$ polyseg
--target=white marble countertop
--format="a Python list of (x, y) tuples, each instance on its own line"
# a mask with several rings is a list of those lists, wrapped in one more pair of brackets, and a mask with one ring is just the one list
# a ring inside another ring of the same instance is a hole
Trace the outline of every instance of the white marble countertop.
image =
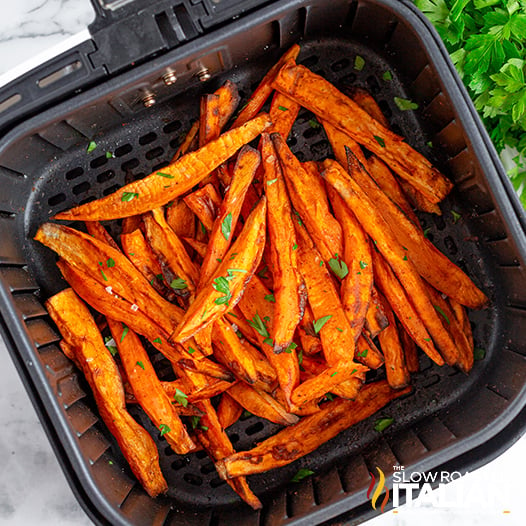
[[(77, 502), (60, 468), (17, 373), (7, 353), (4, 342), (0, 339), (0, 355), (2, 366), (0, 370), (0, 525), (19, 526), (33, 525), (50, 526), (87, 525), (91, 523)], [(523, 472), (526, 467), (526, 436), (501, 456), (477, 471), (450, 485), (453, 490), (463, 488), (466, 495), (485, 495), (499, 493), (491, 505), (480, 505), (480, 499), (468, 499), (466, 508), (449, 507), (399, 508), (396, 513), (388, 512), (369, 521), (367, 526), (384, 526), (388, 525), (409, 526), (424, 524), (431, 526), (446, 523), (450, 526), (522, 525), (525, 521)], [(86, 28), (94, 14), (89, 0), (2, 0), (0, 23), (0, 85), (27, 69), (24, 61), (30, 59), (38, 62), (57, 53), (64, 42), (74, 43), (87, 37)]]

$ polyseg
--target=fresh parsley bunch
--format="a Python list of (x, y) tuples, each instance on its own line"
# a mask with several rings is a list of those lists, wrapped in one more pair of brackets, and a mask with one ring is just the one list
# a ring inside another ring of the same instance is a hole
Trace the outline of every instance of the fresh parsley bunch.
[(458, 71), (497, 149), (501, 151), (507, 146), (516, 152), (514, 168), (507, 173), (526, 208), (526, 0), (414, 0), (416, 5), (434, 25), (443, 40)]

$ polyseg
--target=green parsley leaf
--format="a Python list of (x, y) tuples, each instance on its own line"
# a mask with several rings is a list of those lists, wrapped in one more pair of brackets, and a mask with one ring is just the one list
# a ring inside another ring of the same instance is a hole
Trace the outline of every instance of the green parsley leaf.
[(357, 356), (360, 357), (364, 358), (365, 357), (368, 355), (368, 349), (364, 349), (363, 351), (357, 351)]
[(257, 273), (257, 276), (261, 278), (262, 279), (267, 279), (268, 277), (266, 274), (268, 270), (268, 266), (266, 264), (263, 269)]
[(123, 323), (122, 324), (123, 331), (121, 337), (120, 342), (122, 342), (128, 333), (129, 332), (129, 328)]
[(382, 432), (386, 429), (394, 422), (394, 418), (382, 418), (376, 420), (374, 426), (374, 430), (378, 432)]
[(154, 339), (153, 342), (154, 343), (162, 344), (162, 341), (160, 337), (158, 337)]
[(288, 108), (287, 108), (283, 106), (279, 105), (278, 108), (279, 110), (284, 111), (288, 111)]
[(140, 367), (144, 370), (145, 370), (145, 369), (144, 365), (142, 361), (138, 361), (137, 360), (136, 365)]
[(438, 305), (433, 305), (436, 311), (443, 316), (443, 317), (448, 324), (450, 324), (450, 321), (448, 317), (442, 308)]
[(332, 315), (326, 315), (313, 322), (313, 325), (315, 333), (318, 334), (321, 329), (332, 317)]
[(195, 415), (190, 417), (190, 421), (192, 429), (196, 429), (199, 424), (199, 422), (201, 418), (200, 416), (195, 416)]
[(385, 143), (384, 139), (378, 136), (374, 135), (373, 136), (374, 138), (377, 142), (382, 148), (385, 148)]
[(270, 293), (272, 294), (265, 295), (264, 299), (267, 301), (274, 303), (275, 303), (275, 298), (274, 294)]
[(104, 280), (107, 281), (108, 281), (108, 279), (103, 269), (100, 269), (101, 274)]
[(428, 238), (429, 233), (431, 230), (431, 228), (427, 227), (429, 228), (424, 229), (423, 234), (425, 238)]
[(388, 70), (382, 74), (382, 79), (385, 81), (391, 81), (393, 77), (391, 72)]
[(485, 349), (479, 348), (475, 348), (474, 351), (474, 360), (477, 361), (483, 360), (485, 357), (486, 353)]
[(337, 375), (338, 373), (338, 371), (333, 372), (330, 376), (333, 377)]
[(455, 210), (451, 210), (451, 213), (453, 217), (453, 223), (456, 224), (461, 218), (462, 217), (460, 213), (456, 212)]
[(302, 468), (300, 469), (299, 469), (297, 473), (292, 477), (291, 482), (298, 482), (314, 474), (314, 472), (308, 469)]
[(170, 432), (171, 430), (168, 425), (164, 424), (160, 424), (159, 427), (161, 437), (162, 436), (166, 435), (165, 434)]
[(170, 287), (175, 290), (182, 290), (188, 287), (187, 282), (183, 279), (178, 277), (173, 279), (170, 284)]
[(196, 351), (193, 347), (189, 346), (187, 350), (188, 353), (191, 354), (195, 353)]
[(228, 241), (230, 237), (231, 233), (232, 223), (232, 213), (229, 213), (223, 220), (222, 224), (221, 225), (221, 231), (226, 241), (227, 240)]
[(362, 270), (366, 268), (369, 265), (365, 262), (360, 260), (359, 263), (359, 265)]
[(248, 320), (248, 322), (261, 336), (269, 338), (268, 337), (270, 336), (267, 328), (265, 324), (258, 313), (256, 311), (256, 313), (252, 320)]
[(362, 71), (365, 65), (365, 61), (364, 58), (359, 55), (356, 55), (354, 63), (354, 69), (358, 71)]
[(398, 97), (394, 97), (394, 101), (397, 106), (401, 111), (405, 111), (418, 109), (419, 105), (418, 104), (411, 101), (411, 100)]
[(328, 262), (329, 266), (335, 275), (341, 279), (345, 278), (349, 271), (348, 267), (344, 261), (343, 261), (339, 257), (335, 258), (331, 258)]
[(158, 175), (162, 177), (170, 179), (174, 179), (174, 176), (170, 174), (162, 172), (157, 172), (157, 176)]
[(297, 348), (297, 344), (293, 342), (291, 342), (284, 351), (284, 352), (288, 353), (292, 353), (293, 350)]
[(114, 262), (113, 258), (109, 258), (106, 263), (107, 263), (107, 267), (110, 268), (115, 266), (115, 260)]
[(118, 352), (114, 339), (110, 336), (105, 336), (104, 341), (106, 347), (110, 352), (114, 357)]
[(87, 150), (86, 148), (87, 153), (91, 153), (93, 151), (97, 148), (97, 144), (95, 141), (91, 141), (88, 143)]
[(188, 407), (188, 396), (183, 392), (177, 388), (176, 387), (176, 391), (173, 397), (176, 402), (177, 402), (184, 407)]
[(123, 192), (121, 197), (121, 201), (124, 202), (129, 202), (133, 200), (134, 199), (139, 197), (139, 194), (135, 192)]
[(273, 184), (278, 181), (278, 178), (274, 178), (274, 179), (267, 181), (267, 186), (271, 186)]
[(107, 159), (111, 159), (115, 157), (115, 156), (112, 152), (108, 151), (105, 154), (105, 155)]

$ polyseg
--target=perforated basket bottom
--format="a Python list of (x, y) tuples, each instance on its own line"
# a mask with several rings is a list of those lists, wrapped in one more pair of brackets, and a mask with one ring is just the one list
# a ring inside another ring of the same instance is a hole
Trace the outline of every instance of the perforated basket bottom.
[[(88, 155), (85, 148), (65, 151), (53, 164), (43, 168), (25, 212), (26, 235), (31, 238), (40, 224), (59, 211), (113, 192), (132, 178), (140, 178), (166, 165), (197, 115), (199, 92), (197, 88), (169, 102), (142, 113), (137, 119), (122, 123), (98, 138), (96, 150)], [(362, 45), (344, 40), (304, 41), (299, 61), (343, 89), (352, 85), (370, 89), (389, 119), (393, 130), (405, 136), (408, 142), (442, 168), (445, 162), (427, 142), (433, 139), (426, 131), (424, 115), (418, 112), (400, 112), (392, 100), (394, 96), (404, 97), (404, 79), (398, 78), (384, 58)], [(185, 456), (174, 454), (141, 410), (132, 407), (133, 413), (141, 424), (150, 431), (158, 444), (161, 466), (170, 487), (168, 496), (180, 507), (211, 507), (218, 509), (238, 502), (238, 498), (218, 476), (211, 461), (201, 452)], [(413, 376), (414, 393), (389, 405), (381, 414), (396, 418), (387, 435), (449, 406), (464, 396), (477, 380), (480, 364), (476, 363), (472, 374), (467, 377), (448, 367), (438, 368), (422, 355), (420, 372)], [(485, 291), (491, 293), (492, 283), (474, 234), (468, 230), (469, 220), (454, 192), (443, 205), (443, 217), (421, 215), (423, 225), (432, 241), (453, 260), (468, 272)], [(250, 485), (259, 497), (267, 499), (288, 484), (300, 466), (320, 473), (335, 465), (344, 466), (350, 457), (378, 439), (378, 434), (373, 428), (375, 416), (340, 435), (311, 454), (287, 467), (249, 478)], [(309, 112), (302, 110), (287, 142), (300, 160), (319, 160), (333, 156), (325, 134)], [(26, 249), (30, 272), (39, 279), (44, 295), (51, 295), (66, 286), (55, 266), (54, 255), (37, 243), (29, 243)], [(280, 427), (253, 416), (239, 419), (227, 432), (237, 450), (245, 450), (276, 432)], [(234, 70), (230, 76), (215, 80), (206, 90), (210, 93), (228, 77), (235, 81), (244, 96), (250, 93), (268, 67), (268, 63), (259, 63)], [(473, 324), (475, 342), (487, 341), (495, 329), (495, 310), (469, 313)], [(359, 71), (354, 66), (356, 54), (364, 58), (365, 66)], [(119, 221), (108, 225), (114, 237), (119, 235)], [(115, 457), (127, 469), (110, 435)], [(385, 71), (391, 71), (392, 80), (384, 80)], [(452, 208), (461, 215), (461, 219), (451, 213)], [(381, 371), (371, 375), (382, 377)]]

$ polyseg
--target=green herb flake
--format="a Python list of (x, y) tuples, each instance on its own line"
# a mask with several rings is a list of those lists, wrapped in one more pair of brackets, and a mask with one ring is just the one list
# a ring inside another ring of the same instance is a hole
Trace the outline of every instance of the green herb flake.
[(264, 337), (263, 343), (264, 343), (272, 347), (274, 346), (274, 340), (271, 339), (273, 338), (267, 337), (265, 339)]
[(292, 248), (293, 250), (297, 250), (298, 246), (298, 245), (299, 244), (295, 243)]
[(227, 242), (230, 238), (232, 225), (232, 213), (229, 213), (223, 220), (221, 226), (221, 231), (224, 237)]
[(431, 228), (427, 227), (429, 228), (424, 229), (423, 234), (425, 238), (428, 238), (429, 234), (431, 230)]
[(381, 418), (376, 420), (374, 426), (374, 430), (378, 432), (382, 432), (386, 429), (394, 422), (394, 418)]
[(360, 357), (365, 358), (368, 354), (369, 349), (364, 349), (363, 351), (359, 351), (357, 352), (357, 356)]
[(269, 302), (274, 303), (276, 302), (274, 294), (270, 293), (272, 294), (265, 295), (264, 299)]
[(283, 106), (279, 105), (278, 108), (279, 110), (284, 111), (288, 111), (288, 108), (287, 108)]
[(338, 371), (333, 372), (330, 376), (333, 377), (337, 375), (338, 373)]
[(230, 260), (236, 259), (234, 258), (236, 257), (238, 253), (233, 253), (229, 259)]
[(107, 281), (108, 281), (108, 279), (103, 269), (100, 269), (101, 274), (104, 280)]
[(97, 148), (97, 144), (95, 141), (91, 141), (88, 143), (87, 150), (86, 148), (87, 153), (91, 153), (93, 151)]
[(332, 315), (326, 315), (313, 322), (313, 326), (314, 328), (315, 334), (318, 334), (321, 329), (332, 317)]
[(256, 311), (256, 313), (252, 320), (248, 320), (248, 322), (261, 336), (265, 337), (269, 337), (268, 329), (258, 313)]
[(404, 261), (408, 261), (408, 259), (407, 255), (404, 255), (403, 260)]
[(188, 353), (190, 354), (194, 354), (196, 351), (193, 347), (189, 346), (187, 350)]
[(451, 210), (451, 213), (453, 217), (453, 223), (456, 224), (461, 218), (462, 217), (460, 213), (456, 212), (455, 210)]
[(382, 138), (376, 135), (373, 135), (374, 138), (379, 145), (383, 148), (385, 148), (385, 140)]
[(343, 332), (343, 329), (339, 327), (336, 327), (336, 330), (340, 331), (338, 332)]
[(121, 197), (121, 201), (124, 202), (129, 202), (133, 200), (134, 199), (139, 197), (139, 194), (135, 192), (123, 192)]
[(300, 349), (297, 356), (298, 362), (298, 363), (301, 367), (303, 360), (303, 350)]
[(144, 370), (145, 370), (145, 367), (142, 361), (138, 361), (137, 360), (136, 365), (140, 367)]
[(129, 331), (128, 325), (127, 327), (123, 322), (122, 325), (123, 331), (121, 337), (120, 342), (122, 342), (128, 333)]
[(364, 58), (359, 55), (356, 55), (354, 63), (354, 69), (358, 71), (362, 71), (365, 65), (365, 61)]
[(383, 80), (388, 82), (392, 80), (393, 78), (392, 73), (388, 70), (382, 74), (382, 78)]
[(201, 417), (199, 416), (195, 416), (195, 415), (190, 417), (190, 421), (192, 429), (196, 429), (198, 427)]
[(442, 308), (438, 305), (433, 305), (435, 309), (438, 313), (442, 315), (442, 316), (449, 325), (450, 323), (450, 321), (448, 317)]
[(325, 397), (328, 401), (333, 401), (334, 399), (334, 395), (331, 393), (327, 393), (326, 392)]
[(486, 355), (486, 350), (481, 348), (476, 348), (475, 347), (473, 356), (475, 361), (479, 361), (484, 359)]
[(187, 288), (188, 286), (185, 280), (181, 278), (178, 277), (173, 279), (170, 284), (170, 287), (175, 290), (182, 290)]
[(419, 105), (418, 104), (411, 101), (411, 100), (398, 97), (394, 97), (394, 101), (399, 110), (403, 111), (414, 110), (418, 109)]
[(267, 181), (267, 186), (271, 186), (273, 184), (278, 181), (278, 178), (275, 178)]
[(235, 318), (239, 318), (238, 317), (234, 312), (230, 311), (227, 314)]
[(203, 425), (204, 426), (200, 426), (200, 429), (204, 431), (208, 431), (209, 428), (208, 427)]
[(433, 143), (432, 141), (428, 141), (427, 143), (426, 141), (426, 145), (430, 148), (433, 148)]
[(348, 267), (345, 262), (338, 257), (334, 258), (330, 258), (328, 262), (329, 266), (335, 275), (341, 279), (345, 278), (349, 271)]
[(320, 126), (319, 122), (315, 119), (314, 118), (309, 120), (309, 124), (311, 128), (316, 129), (320, 128)]
[(424, 341), (429, 342), (431, 342), (431, 339), (429, 338), (424, 338)]
[(308, 469), (302, 468), (300, 469), (299, 469), (297, 473), (292, 477), (291, 482), (295, 482), (296, 483), (314, 474), (314, 472)]
[(113, 258), (109, 258), (106, 263), (108, 268), (114, 267), (115, 266), (115, 262)]
[(108, 151), (105, 154), (105, 155), (107, 159), (111, 159), (115, 157), (115, 156), (112, 152)]
[(158, 337), (154, 339), (153, 342), (153, 343), (162, 344), (162, 341), (160, 337)]
[(293, 350), (297, 348), (297, 344), (293, 342), (291, 342), (284, 351), (285, 352), (291, 354)]
[(161, 424), (159, 425), (160, 435), (163, 436), (168, 433), (170, 433), (171, 430), (168, 425), (164, 424)]
[(176, 387), (176, 391), (173, 397), (175, 401), (184, 407), (188, 407), (188, 395), (187, 395), (183, 392), (177, 388)]
[(116, 356), (118, 352), (118, 350), (116, 346), (115, 347), (115, 343), (114, 339), (110, 336), (105, 336), (104, 341), (106, 347), (110, 352), (112, 356)]
[(268, 277), (266, 274), (268, 270), (268, 266), (266, 264), (263, 269), (257, 273), (257, 276), (261, 278), (262, 279), (267, 279)]
[(220, 258), (216, 258), (216, 261), (220, 263), (222, 262), (222, 259)]
[(157, 176), (158, 175), (164, 178), (172, 179), (176, 178), (172, 175), (167, 173), (161, 172), (157, 172)]
[(369, 265), (365, 262), (360, 260), (359, 263), (359, 265), (362, 270), (366, 268)]

